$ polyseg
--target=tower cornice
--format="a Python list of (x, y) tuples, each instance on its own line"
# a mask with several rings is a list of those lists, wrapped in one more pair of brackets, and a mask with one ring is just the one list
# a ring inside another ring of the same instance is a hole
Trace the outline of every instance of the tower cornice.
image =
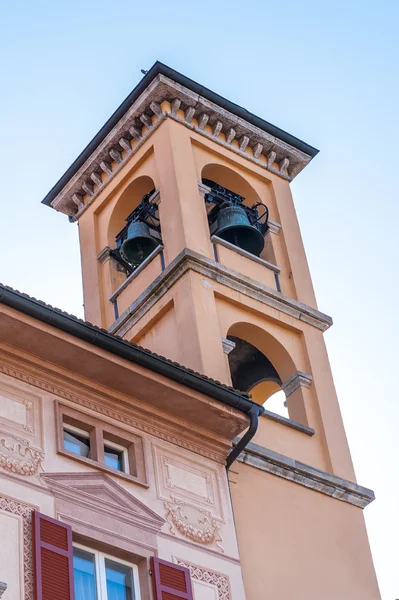
[(80, 216), (121, 169), (133, 154), (137, 152), (165, 119), (170, 118), (224, 147), (284, 179), (290, 181), (304, 168), (317, 153), (316, 149), (187, 78), (157, 62), (44, 199), (44, 203), (76, 219)]
[(135, 301), (120, 316), (109, 328), (110, 333), (124, 337), (133, 326), (187, 271), (192, 270), (210, 279), (260, 302), (296, 319), (314, 327), (324, 332), (332, 325), (332, 318), (316, 309), (272, 289), (267, 286), (191, 250), (186, 248), (181, 252)]

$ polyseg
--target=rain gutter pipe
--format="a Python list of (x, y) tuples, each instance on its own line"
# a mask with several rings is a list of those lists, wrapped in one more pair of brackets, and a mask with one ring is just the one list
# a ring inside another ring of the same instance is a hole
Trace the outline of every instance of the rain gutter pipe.
[(264, 410), (262, 406), (258, 405), (253, 405), (248, 414), (250, 420), (250, 424), (248, 429), (244, 435), (234, 446), (227, 457), (226, 462), (226, 470), (228, 471), (233, 463), (243, 451), (248, 444), (252, 439), (256, 432), (258, 427), (259, 415), (263, 414)]

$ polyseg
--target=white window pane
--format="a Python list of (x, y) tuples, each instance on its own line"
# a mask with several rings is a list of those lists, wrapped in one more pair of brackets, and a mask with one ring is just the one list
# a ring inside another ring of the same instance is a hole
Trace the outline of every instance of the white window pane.
[(74, 548), (73, 553), (74, 577), (75, 600), (97, 600), (97, 595), (95, 569), (95, 556), (78, 548)]
[(134, 600), (132, 569), (129, 567), (107, 559), (105, 559), (106, 582), (107, 588), (107, 600)]
[(64, 431), (64, 449), (84, 457), (90, 458), (90, 443), (89, 438), (86, 438), (77, 434), (71, 433), (65, 430)]

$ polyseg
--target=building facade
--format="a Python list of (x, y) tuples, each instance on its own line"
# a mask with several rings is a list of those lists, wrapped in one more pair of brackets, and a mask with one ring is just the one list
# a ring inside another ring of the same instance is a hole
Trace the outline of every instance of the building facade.
[[(86, 322), (4, 286), (0, 287), (0, 479), (1, 580), (4, 600), (170, 600), (193, 597), (197, 600), (324, 599), (378, 600), (379, 594), (362, 511), (374, 498), (373, 492), (356, 482), (323, 337), (333, 320), (318, 310), (289, 185), (318, 152), (314, 148), (163, 65), (156, 63), (42, 202), (69, 217), (79, 227)], [(286, 416), (268, 410), (268, 399), (283, 394)]]

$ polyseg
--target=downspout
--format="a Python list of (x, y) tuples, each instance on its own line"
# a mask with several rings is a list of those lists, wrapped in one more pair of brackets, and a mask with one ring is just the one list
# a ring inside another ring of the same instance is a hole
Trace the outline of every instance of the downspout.
[(228, 471), (232, 465), (252, 439), (254, 436), (258, 428), (259, 416), (263, 414), (264, 410), (263, 406), (257, 405), (259, 406), (253, 405), (250, 409), (248, 415), (250, 419), (250, 424), (248, 429), (244, 435), (233, 448), (227, 457), (226, 462), (226, 470)]

